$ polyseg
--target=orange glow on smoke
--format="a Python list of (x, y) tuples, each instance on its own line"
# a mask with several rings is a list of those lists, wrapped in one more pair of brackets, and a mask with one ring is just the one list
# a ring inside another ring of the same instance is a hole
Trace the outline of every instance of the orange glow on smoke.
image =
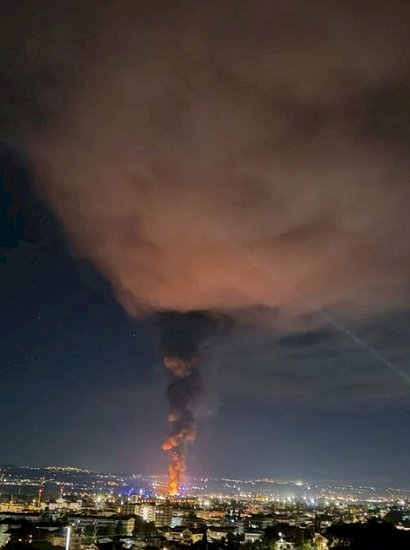
[(190, 374), (192, 366), (196, 363), (194, 359), (188, 360), (175, 356), (168, 355), (164, 359), (164, 363), (167, 368), (172, 371), (175, 376), (182, 378)]
[(162, 449), (165, 451), (169, 451), (176, 448), (180, 445), (182, 441), (180, 437), (179, 439), (178, 436), (170, 436), (162, 445)]

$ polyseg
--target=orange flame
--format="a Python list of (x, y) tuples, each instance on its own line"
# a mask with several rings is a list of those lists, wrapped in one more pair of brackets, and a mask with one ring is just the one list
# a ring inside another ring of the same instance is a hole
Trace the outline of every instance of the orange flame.
[(185, 456), (184, 447), (185, 441), (193, 441), (195, 438), (195, 432), (193, 431), (184, 430), (167, 438), (162, 445), (162, 449), (165, 451), (171, 451), (170, 463), (168, 469), (168, 495), (176, 495), (179, 493), (180, 487), (184, 479), (185, 471)]
[(185, 472), (185, 460), (184, 455), (181, 448), (179, 447), (173, 449), (171, 456), (171, 459), (168, 471), (168, 495), (177, 495), (179, 492), (180, 486), (183, 481), (184, 476)]
[(168, 495), (177, 495), (184, 478), (186, 466), (185, 459), (185, 441), (195, 441), (195, 428), (191, 409), (194, 398), (198, 390), (198, 378), (196, 368), (198, 360), (195, 354), (181, 355), (177, 353), (167, 353), (163, 359), (165, 367), (172, 373), (173, 380), (168, 388), (171, 398), (168, 418), (171, 434), (162, 445), (162, 449), (170, 453), (170, 463), (168, 469)]

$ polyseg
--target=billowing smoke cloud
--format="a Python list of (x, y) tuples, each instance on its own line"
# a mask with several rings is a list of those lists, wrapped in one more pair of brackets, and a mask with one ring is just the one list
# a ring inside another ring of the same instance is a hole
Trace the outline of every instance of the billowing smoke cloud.
[(240, 307), (260, 303), (297, 313), (305, 308), (302, 295), (318, 305), (341, 307), (364, 314), (401, 305), (407, 293), (410, 269), (409, 225), (409, 79), (409, 10), (403, 3), (355, 2), (250, 2), (229, 1), (223, 2), (128, 2), (104, 3), (84, 2), (78, 11), (65, 3), (43, 2), (42, 16), (24, 12), (24, 48), (15, 37), (14, 49), (4, 49), (16, 58), (13, 89), (21, 85), (19, 100), (27, 96), (37, 106), (36, 123), (20, 134), (36, 166), (40, 189), (64, 224), (77, 254), (91, 258), (110, 279), (121, 302), (133, 313), (151, 309), (185, 310)]
[[(35, 165), (39, 188), (65, 227), (75, 252), (92, 260), (110, 280), (119, 299), (131, 313), (159, 310), (229, 310), (261, 304), (296, 320), (305, 312), (308, 303), (365, 319), (376, 311), (408, 306), (410, 267), (409, 165), (410, 89), (410, 6), (402, 2), (267, 0), (185, 1), (54, 2), (24, 2), (12, 20), (2, 17), (6, 24), (1, 36), (5, 75), (3, 134), (23, 146)], [(174, 373), (174, 385), (189, 383), (194, 396), (198, 387), (195, 352), (182, 359), (175, 353), (165, 363)], [(189, 421), (191, 395), (182, 408)], [(173, 419), (171, 432), (180, 428)], [(175, 403), (170, 399), (172, 419)]]

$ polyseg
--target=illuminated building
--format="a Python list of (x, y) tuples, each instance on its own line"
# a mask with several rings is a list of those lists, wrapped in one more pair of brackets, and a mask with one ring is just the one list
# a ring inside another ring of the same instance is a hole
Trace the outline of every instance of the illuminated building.
[(125, 502), (121, 507), (121, 513), (124, 515), (137, 515), (136, 510), (137, 506), (138, 505), (132, 502)]
[(172, 517), (172, 510), (170, 506), (162, 505), (157, 505), (155, 508), (155, 526), (158, 527), (162, 527), (171, 525)]
[(121, 513), (125, 515), (135, 515), (147, 522), (155, 522), (156, 512), (156, 505), (153, 503), (141, 503), (125, 502), (121, 507)]
[(268, 527), (273, 525), (274, 521), (273, 517), (265, 516), (257, 516), (255, 515), (248, 519), (248, 525), (250, 528), (257, 529), (265, 529)]
[(245, 530), (244, 535), (244, 542), (247, 543), (254, 543), (262, 540), (262, 539), (264, 535), (264, 531), (259, 529), (253, 529), (251, 530)]
[(147, 522), (155, 522), (156, 508), (155, 504), (138, 504), (136, 505), (135, 506), (135, 515), (136, 515), (142, 519)]
[(229, 533), (233, 533), (234, 529), (232, 527), (218, 526), (209, 526), (207, 530), (207, 536), (208, 540), (214, 542), (214, 541), (218, 541), (227, 540)]
[(224, 518), (226, 515), (226, 510), (222, 509), (205, 509), (203, 510), (199, 510), (196, 515), (200, 518), (206, 521), (220, 520)]
[(324, 536), (318, 533), (316, 533), (313, 539), (313, 543), (315, 544), (315, 548), (318, 550), (328, 550), (328, 544), (329, 540)]
[(7, 503), (1, 503), (0, 506), (0, 513), (8, 512), (15, 513), (21, 513), (25, 510), (25, 505), (22, 503), (15, 502), (11, 500)]

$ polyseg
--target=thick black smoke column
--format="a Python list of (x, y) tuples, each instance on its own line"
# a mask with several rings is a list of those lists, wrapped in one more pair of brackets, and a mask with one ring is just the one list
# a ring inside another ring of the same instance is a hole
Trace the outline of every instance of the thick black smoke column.
[(159, 315), (159, 324), (161, 332), (161, 342), (164, 364), (171, 373), (172, 377), (166, 392), (169, 405), (169, 416), (170, 434), (162, 446), (163, 450), (170, 451), (171, 455), (169, 470), (168, 493), (177, 494), (184, 477), (185, 469), (185, 442), (195, 440), (195, 424), (193, 414), (193, 409), (201, 390), (200, 373), (198, 367), (200, 349), (215, 332), (219, 322), (214, 315), (203, 312), (196, 311), (187, 313), (167, 312)]

